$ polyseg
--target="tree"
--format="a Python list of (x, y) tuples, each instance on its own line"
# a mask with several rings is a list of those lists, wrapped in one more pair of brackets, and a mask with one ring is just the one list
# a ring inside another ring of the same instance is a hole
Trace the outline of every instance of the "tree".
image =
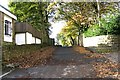
[(91, 23), (94, 24), (99, 24), (99, 28), (100, 26), (100, 21), (99, 21), (102, 15), (106, 13), (111, 13), (115, 11), (116, 11), (115, 4), (115, 3), (102, 2), (98, 2), (98, 1), (96, 2), (90, 2), (89, 4), (86, 2), (70, 2), (66, 3), (62, 2), (64, 3), (59, 2), (61, 3), (56, 3), (55, 6), (57, 7), (53, 8), (56, 10), (53, 10), (53, 13), (57, 15), (54, 16), (54, 19), (60, 20), (62, 19), (63, 21), (63, 19), (67, 21), (67, 22), (69, 21), (73, 21), (74, 25), (78, 30), (79, 31), (78, 38), (78, 46), (79, 44), (79, 38), (80, 34), (84, 33), (85, 29), (86, 31), (88, 27), (89, 28), (90, 25), (91, 27)]
[(120, 18), (119, 13), (109, 14), (110, 13), (107, 14), (103, 17), (100, 19), (101, 25), (101, 27), (98, 27), (100, 26), (96, 24), (91, 26), (88, 30), (84, 33), (86, 37), (96, 36), (103, 35), (119, 35), (120, 33), (119, 29), (120, 31)]
[(57, 38), (62, 45), (63, 46), (70, 46), (70, 42), (66, 36), (64, 36), (64, 33), (60, 32), (62, 33), (57, 34)]
[(66, 25), (62, 30), (61, 33), (65, 34), (63, 36), (67, 38), (68, 38), (68, 39), (70, 43), (70, 45), (76, 45), (77, 44), (76, 41), (76, 37), (78, 36), (78, 32), (79, 32), (77, 28), (72, 24), (75, 24), (71, 21), (68, 21)]
[(42, 43), (46, 43), (50, 41), (48, 41), (49, 35), (49, 29), (50, 23), (48, 21), (48, 17), (47, 6), (50, 4), (47, 2), (42, 3), (44, 2), (28, 2), (30, 3), (26, 2), (10, 2), (9, 6), (11, 11), (17, 16), (19, 22), (26, 22), (30, 24), (41, 32), (40, 34), (42, 35)]

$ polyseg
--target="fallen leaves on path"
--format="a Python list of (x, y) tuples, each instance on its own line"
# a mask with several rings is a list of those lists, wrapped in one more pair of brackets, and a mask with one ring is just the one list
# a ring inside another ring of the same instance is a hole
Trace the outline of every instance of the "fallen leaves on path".
[(54, 50), (54, 48), (52, 47), (45, 47), (47, 48), (43, 48), (34, 52), (35, 53), (31, 53), (28, 55), (24, 55), (18, 56), (13, 58), (10, 62), (15, 64), (19, 64), (19, 67), (22, 68), (26, 68), (31, 67), (42, 64), (46, 64), (47, 60), (51, 57)]
[[(120, 78), (120, 77), (118, 77), (119, 73), (118, 69), (120, 69), (119, 65), (120, 67), (120, 64), (115, 63), (111, 61), (106, 58), (106, 60), (102, 60), (99, 62), (92, 62), (92, 64), (96, 72), (97, 77), (102, 78), (106, 78), (104, 77), (110, 78)], [(74, 49), (76, 51), (80, 53), (78, 54), (85, 54), (87, 55), (83, 57), (87, 59), (88, 58), (93, 58), (94, 60), (94, 58), (98, 59), (102, 59), (106, 57), (105, 56), (101, 54), (95, 53), (92, 52), (88, 50), (83, 47), (75, 46)]]
[(81, 54), (86, 54), (86, 56), (84, 57), (89, 58), (103, 58), (104, 56), (100, 54), (94, 53), (90, 51), (83, 47), (79, 46), (80, 47), (76, 46), (75, 45), (74, 50), (80, 53)]
[(86, 54), (91, 52), (87, 50), (83, 47), (78, 46), (80, 47), (76, 46), (74, 46), (74, 50), (80, 52), (81, 53), (83, 53)]
[(95, 63), (93, 65), (95, 70), (97, 74), (97, 77), (103, 78), (107, 77), (110, 78), (108, 77), (114, 78), (118, 78), (118, 73), (119, 75), (118, 69), (119, 67), (117, 66), (119, 65), (110, 61), (105, 61), (107, 62), (103, 62)]

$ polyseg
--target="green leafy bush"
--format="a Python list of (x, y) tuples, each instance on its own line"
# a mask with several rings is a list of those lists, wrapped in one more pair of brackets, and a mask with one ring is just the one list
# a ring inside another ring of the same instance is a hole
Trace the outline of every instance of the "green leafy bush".
[(98, 24), (92, 26), (84, 33), (85, 37), (89, 37), (102, 35), (106, 34), (107, 32), (103, 27), (99, 27)]
[(120, 31), (120, 15), (114, 16), (116, 15), (108, 15), (106, 16), (105, 17), (100, 19), (100, 23), (101, 25), (99, 28), (98, 24), (95, 24), (93, 25), (84, 33), (85, 37), (89, 37), (103, 35), (109, 35), (107, 34), (114, 35), (119, 35), (120, 33), (119, 29)]

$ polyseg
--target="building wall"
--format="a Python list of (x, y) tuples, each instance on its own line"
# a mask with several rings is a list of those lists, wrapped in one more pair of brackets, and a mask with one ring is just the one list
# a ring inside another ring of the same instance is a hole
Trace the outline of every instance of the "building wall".
[(1, 24), (1, 45), (3, 45), (4, 37), (4, 13), (0, 11), (0, 17), (1, 15), (0, 20), (0, 24), (1, 22), (0, 26)]
[(41, 44), (41, 40), (38, 38), (36, 38), (36, 44)]
[(15, 22), (16, 22), (13, 18), (12, 21), (12, 37), (13, 35), (12, 39), (14, 44), (15, 44)]
[(3, 35), (3, 27), (4, 19), (3, 21), (4, 17), (3, 19), (3, 14), (0, 10), (0, 47), (2, 45)]
[(32, 44), (33, 43), (32, 40), (33, 42), (32, 34), (28, 32), (26, 32), (26, 44)]
[[(2, 46), (3, 34), (3, 14), (0, 10), (0, 62), (1, 62), (3, 58), (2, 57)], [(2, 65), (0, 63), (0, 67), (2, 68)], [(0, 72), (0, 76), (1, 75), (3, 74)], [(2, 70), (1, 68), (0, 71), (3, 71)]]
[[(7, 20), (11, 22), (11, 27), (13, 31), (14, 29), (13, 30), (14, 22), (16, 19), (17, 21), (17, 17), (8, 10), (9, 9), (4, 8), (4, 6), (0, 5), (0, 25), (1, 29), (0, 30), (3, 30), (1, 31), (2, 35), (0, 36), (2, 40), (1, 39), (2, 45), (13, 44), (14, 40), (12, 39), (14, 39), (13, 34), (12, 32), (11, 36), (7, 35), (5, 35), (5, 23), (4, 25), (5, 21), (6, 20)], [(12, 42), (12, 43), (11, 44), (11, 42)]]
[(15, 37), (15, 41), (16, 45), (30, 44), (41, 44), (41, 40), (39, 38), (33, 37), (33, 35), (31, 33), (27, 32), (25, 33), (16, 33)]
[[(13, 35), (12, 37), (13, 33), (12, 32), (10, 37), (10, 35), (5, 35), (5, 26), (4, 28), (4, 41), (7, 42), (13, 42), (12, 38), (13, 40)], [(11, 28), (13, 28), (12, 25), (13, 27), (12, 22), (12, 18), (4, 14), (4, 26), (5, 24), (5, 20), (7, 20), (11, 22)]]
[(8, 15), (14, 19), (17, 20), (17, 17), (8, 10), (9, 9), (3, 8), (4, 7), (0, 5), (0, 11), (7, 15)]
[(120, 35), (104, 35), (100, 36), (92, 37), (83, 38), (83, 43), (84, 47), (97, 46), (109, 46), (116, 47), (120, 47)]
[(32, 37), (32, 43), (35, 44), (36, 42), (36, 41), (35, 37)]
[(17, 45), (21, 45), (26, 43), (26, 38), (25, 40), (26, 33), (17, 33), (15, 36), (15, 42)]

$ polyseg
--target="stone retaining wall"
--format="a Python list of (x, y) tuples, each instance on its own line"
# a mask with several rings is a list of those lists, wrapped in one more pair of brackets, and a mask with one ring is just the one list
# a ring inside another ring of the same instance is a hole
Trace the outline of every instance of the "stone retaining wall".
[(99, 36), (91, 37), (83, 38), (83, 43), (84, 47), (89, 47), (93, 46), (98, 47), (96, 46), (102, 47), (106, 47), (104, 46), (110, 47), (114, 47), (119, 48), (120, 46), (120, 35), (101, 35), (103, 36)]

